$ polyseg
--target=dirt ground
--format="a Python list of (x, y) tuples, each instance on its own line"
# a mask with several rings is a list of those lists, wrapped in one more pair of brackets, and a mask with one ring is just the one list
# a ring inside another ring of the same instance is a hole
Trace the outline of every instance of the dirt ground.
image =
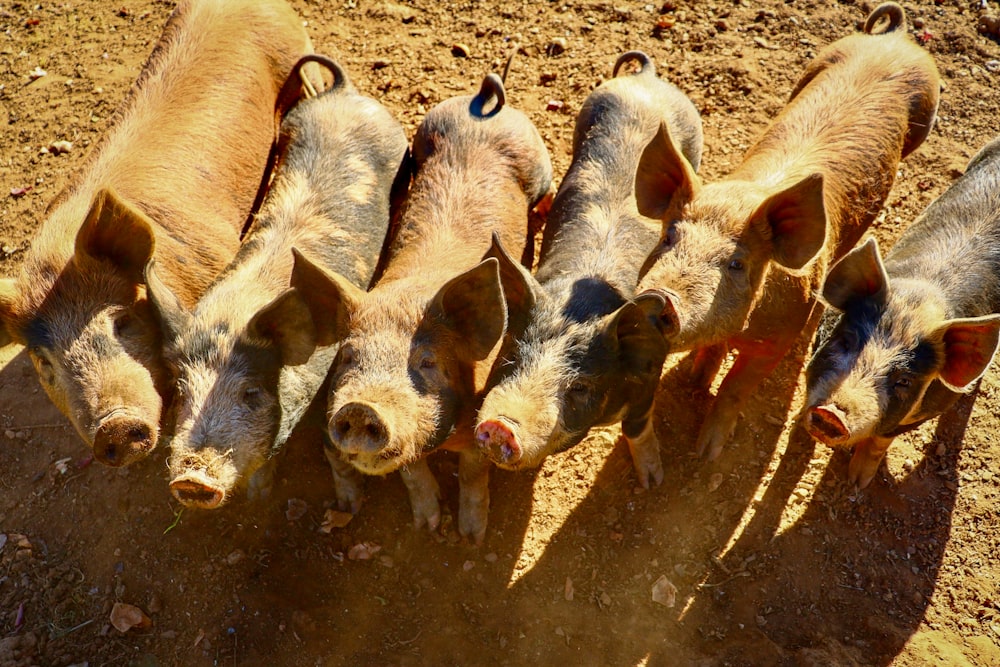
[[(86, 448), (41, 390), (22, 348), (0, 349), (0, 664), (5, 665), (627, 665), (1000, 665), (1000, 376), (994, 368), (958, 409), (898, 440), (872, 486), (860, 494), (845, 484), (848, 455), (815, 444), (791, 422), (802, 401), (801, 367), (810, 343), (805, 339), (752, 400), (721, 460), (708, 466), (690, 454), (703, 406), (693, 399), (684, 358), (670, 359), (661, 386), (656, 417), (667, 475), (660, 489), (640, 490), (617, 429), (603, 429), (532, 474), (494, 473), (490, 530), (482, 548), (460, 544), (450, 518), (457, 512), (457, 461), (444, 453), (433, 458), (448, 513), (439, 535), (411, 529), (407, 496), (398, 476), (370, 479), (363, 509), (344, 529), (319, 530), (334, 493), (315, 426), (300, 427), (280, 460), (275, 495), (257, 507), (238, 500), (216, 512), (182, 511), (167, 493), (163, 452), (127, 470), (91, 465)], [(792, 0), (651, 3), (618, 1), (400, 2), (293, 0), (318, 50), (341, 60), (361, 90), (382, 99), (412, 133), (427, 109), (448, 96), (472, 93), (485, 73), (500, 68), (513, 39), (523, 47), (508, 79), (508, 102), (527, 112), (544, 136), (559, 178), (569, 165), (572, 124), (579, 106), (624, 50), (640, 48), (655, 58), (660, 73), (689, 93), (704, 117), (706, 140), (703, 174), (710, 179), (726, 174), (782, 105), (803, 68), (822, 46), (853, 31), (872, 6), (865, 2)], [(100, 135), (154, 45), (173, 3), (156, 0), (14, 2), (0, 2), (0, 275), (14, 275), (44, 210)], [(904, 3), (918, 38), (936, 59), (945, 85), (937, 125), (924, 145), (902, 165), (876, 232), (884, 247), (959, 175), (970, 157), (1000, 130), (1000, 41), (976, 30), (981, 15), (1000, 16), (998, 2), (937, 0)], [(131, 603), (152, 617), (152, 627), (121, 633), (109, 624), (115, 602)]]

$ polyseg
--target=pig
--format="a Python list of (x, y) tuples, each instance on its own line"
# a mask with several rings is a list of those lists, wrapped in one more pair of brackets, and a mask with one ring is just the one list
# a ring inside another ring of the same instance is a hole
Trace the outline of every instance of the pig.
[[(651, 423), (651, 407), (667, 349), (658, 318), (665, 304), (656, 293), (633, 298), (644, 253), (657, 242), (659, 222), (638, 215), (633, 185), (640, 155), (664, 122), (693, 170), (699, 166), (702, 148), (702, 126), (697, 109), (679, 89), (656, 76), (654, 64), (643, 52), (625, 52), (615, 63), (612, 77), (588, 95), (577, 118), (574, 133), (573, 160), (555, 198), (546, 223), (537, 277), (509, 259), (502, 246), (496, 245), (493, 253), (505, 268), (505, 288), (511, 326), (504, 349), (488, 381), (489, 390), (477, 415), (476, 443), (496, 466), (512, 470), (537, 466), (547, 456), (580, 443), (591, 427), (620, 421), (642, 487), (661, 483), (663, 474), (658, 442)], [(619, 76), (620, 68), (632, 61), (639, 62), (639, 72)]]
[(850, 252), (832, 267), (824, 282), (822, 297), (840, 316), (829, 338), (816, 351), (807, 366), (807, 399), (801, 423), (815, 439), (830, 446), (855, 447), (848, 469), (850, 481), (862, 489), (870, 484), (894, 437), (948, 410), (962, 394), (972, 391), (994, 358), (1000, 337), (1000, 137), (986, 146), (971, 160), (964, 175), (926, 209), (899, 239), (883, 261), (874, 237)]
[(336, 270), (357, 290), (364, 291), (371, 281), (388, 231), (393, 190), (407, 181), (405, 163), (409, 145), (403, 128), (379, 102), (358, 93), (342, 67), (324, 56), (305, 55), (288, 80), (291, 90), (301, 89), (300, 67), (314, 61), (327, 67), (334, 81), (326, 91), (297, 103), (281, 121), (277, 167), (266, 197), (238, 253), (206, 291), (191, 312), (156, 277), (155, 265), (146, 269), (151, 300), (163, 323), (164, 357), (176, 376), (177, 392), (168, 461), (171, 494), (185, 506), (212, 509), (220, 507), (240, 489), (246, 488), (252, 501), (269, 495), (272, 466), (266, 465), (281, 448), (321, 386), (338, 347), (334, 345), (316, 346), (311, 317), (289, 284), (293, 263), (292, 247), (310, 254), (323, 269)]
[(897, 4), (889, 3), (877, 7), (865, 22), (864, 33), (847, 36), (826, 47), (807, 68), (786, 105), (732, 173), (720, 181), (703, 185), (675, 145), (665, 124), (643, 153), (635, 183), (640, 212), (659, 216), (663, 223), (660, 240), (642, 266), (639, 293), (659, 293), (667, 303), (660, 317), (672, 352), (693, 351), (694, 384), (707, 392), (729, 350), (738, 354), (722, 382), (697, 436), (696, 450), (710, 460), (717, 458), (732, 435), (742, 407), (763, 378), (773, 370), (802, 333), (814, 325), (815, 296), (828, 265), (854, 246), (874, 219), (893, 182), (899, 161), (917, 148), (929, 132), (936, 115), (940, 83), (933, 59), (907, 36), (905, 13)]
[(274, 136), (274, 111), (277, 95), (290, 67), (312, 48), (300, 20), (285, 2), (260, 0), (211, 0), (181, 3), (172, 14), (157, 45), (128, 96), (81, 169), (50, 204), (16, 278), (0, 279), (0, 344), (14, 342), (24, 345), (46, 393), (92, 449), (95, 459), (111, 466), (124, 466), (146, 457), (158, 441), (165, 402), (170, 400), (169, 374), (162, 361), (160, 330), (148, 300), (143, 271), (150, 258), (157, 259), (164, 281), (189, 308), (236, 252)]
[(479, 544), (485, 535), (488, 510), (488, 462), (473, 445), (473, 421), (487, 373), (506, 327), (507, 311), (496, 258), (484, 258), (494, 232), (509, 249), (525, 247), (529, 210), (549, 192), (552, 176), (551, 159), (536, 129), (524, 114), (508, 105), (502, 78), (492, 73), (486, 76), (477, 95), (450, 98), (430, 109), (413, 139), (415, 174), (384, 274), (367, 294), (340, 275), (304, 258), (294, 266), (292, 283), (312, 314), (319, 344), (343, 341), (331, 371), (327, 418), (330, 443), (357, 470), (367, 475), (383, 475), (398, 470), (407, 486), (415, 527), (436, 530), (440, 522), (439, 489), (426, 461), (426, 454), (441, 448), (459, 451), (459, 532)]

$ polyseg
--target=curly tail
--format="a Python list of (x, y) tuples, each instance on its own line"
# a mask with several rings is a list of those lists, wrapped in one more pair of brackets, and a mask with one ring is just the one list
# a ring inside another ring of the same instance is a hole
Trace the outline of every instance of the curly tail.
[[(905, 32), (908, 28), (905, 11), (900, 5), (894, 2), (887, 2), (880, 5), (873, 10), (865, 22), (863, 30), (867, 34), (885, 34), (895, 32), (901, 29)], [(884, 25), (882, 20), (888, 18), (888, 24)]]
[(615, 62), (612, 76), (617, 77), (622, 66), (632, 61), (636, 61), (640, 64), (640, 68), (636, 74), (645, 74), (649, 73), (655, 75), (655, 67), (652, 61), (648, 55), (641, 51), (633, 50), (622, 54)]

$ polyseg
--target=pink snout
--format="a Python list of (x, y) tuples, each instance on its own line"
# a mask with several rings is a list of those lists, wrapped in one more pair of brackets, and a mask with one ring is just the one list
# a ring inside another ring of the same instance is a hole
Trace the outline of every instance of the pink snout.
[(810, 408), (807, 414), (805, 428), (812, 437), (821, 442), (830, 446), (845, 444), (850, 438), (850, 431), (845, 424), (845, 414), (838, 408), (831, 405), (819, 406)]
[(154, 448), (156, 428), (145, 421), (134, 417), (123, 416), (109, 418), (102, 422), (95, 433), (93, 449), (95, 458), (102, 463), (114, 467), (126, 466), (146, 456)]
[(476, 430), (476, 440), (479, 447), (486, 456), (497, 465), (516, 465), (522, 457), (522, 451), (512, 430), (499, 420), (488, 420), (479, 424)]

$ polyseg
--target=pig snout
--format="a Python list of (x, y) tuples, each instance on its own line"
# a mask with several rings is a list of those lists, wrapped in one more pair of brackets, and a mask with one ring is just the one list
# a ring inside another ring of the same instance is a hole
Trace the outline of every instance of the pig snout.
[(645, 289), (641, 294), (655, 294), (661, 297), (664, 301), (664, 305), (659, 317), (661, 330), (665, 338), (670, 338), (676, 336), (679, 332), (681, 328), (680, 312), (679, 307), (679, 296), (674, 292), (670, 290), (658, 288)]
[(335, 446), (348, 455), (378, 452), (387, 446), (390, 440), (390, 434), (388, 426), (373, 406), (359, 402), (352, 402), (346, 404), (338, 410), (330, 421), (330, 437)]
[(185, 506), (206, 509), (214, 509), (220, 506), (226, 498), (225, 490), (206, 477), (195, 473), (176, 478), (169, 485), (172, 495)]
[(521, 461), (522, 451), (515, 434), (511, 428), (499, 419), (490, 419), (479, 424), (476, 429), (476, 441), (483, 454), (497, 465), (504, 466), (515, 466)]
[(95, 432), (93, 448), (94, 457), (103, 464), (115, 467), (126, 466), (146, 456), (154, 447), (157, 434), (157, 427), (139, 418), (119, 415), (104, 419)]
[(850, 431), (845, 423), (847, 417), (842, 410), (832, 404), (822, 406), (814, 406), (806, 412), (805, 427), (808, 433), (817, 440), (830, 446), (845, 444), (850, 438)]

